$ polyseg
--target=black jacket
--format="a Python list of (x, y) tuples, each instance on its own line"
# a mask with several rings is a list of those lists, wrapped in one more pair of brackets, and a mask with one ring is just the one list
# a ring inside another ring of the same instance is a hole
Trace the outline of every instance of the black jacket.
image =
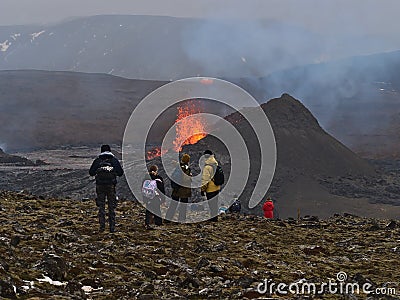
[[(149, 173), (150, 177), (152, 180), (156, 180), (157, 186), (157, 187), (162, 194), (165, 194), (165, 189), (163, 179), (160, 175), (156, 174), (158, 175), (156, 175), (152, 173)], [(160, 179), (158, 180), (155, 179)]]
[[(116, 176), (122, 176), (124, 172), (118, 160), (112, 154), (108, 152), (105, 152), (101, 154), (100, 153), (99, 157), (94, 160), (90, 168), (89, 172), (90, 176), (96, 176), (96, 184), (99, 185), (114, 185), (117, 183)], [(111, 179), (103, 180), (105, 179), (98, 179), (96, 175), (102, 161), (104, 161), (105, 160), (109, 160), (114, 170), (115, 176)]]

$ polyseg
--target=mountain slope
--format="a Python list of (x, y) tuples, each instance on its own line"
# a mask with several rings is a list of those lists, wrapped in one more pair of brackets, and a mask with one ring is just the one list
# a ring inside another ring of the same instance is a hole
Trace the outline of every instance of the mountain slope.
[[(324, 38), (302, 28), (275, 21), (249, 21), (192, 19), (152, 16), (121, 16), (115, 15), (78, 18), (55, 25), (6, 27), (0, 27), (0, 70), (19, 69), (36, 69), (107, 73), (125, 77), (155, 80), (167, 80), (202, 75), (218, 77), (231, 76), (263, 76), (275, 70), (281, 70), (292, 66), (314, 62), (323, 50), (319, 46)], [(303, 55), (297, 56), (293, 53), (300, 51)], [(304, 43), (297, 43), (300, 38)]]
[[(323, 130), (314, 117), (306, 107), (288, 94), (284, 94), (279, 98), (273, 99), (261, 106), (268, 117), (274, 131), (277, 147), (277, 162), (275, 175), (268, 193), (279, 203), (277, 206), (281, 216), (295, 216), (298, 208), (306, 214), (315, 214), (321, 216), (328, 216), (332, 213), (342, 211), (350, 207), (353, 200), (333, 195), (330, 190), (319, 183), (323, 180), (343, 177), (356, 178), (360, 177), (373, 178), (377, 175), (374, 167), (354, 153)], [(258, 176), (260, 165), (260, 152), (257, 139), (248, 122), (237, 112), (225, 118), (235, 126), (244, 138), (248, 147), (251, 162), (249, 179), (241, 196), (242, 200), (246, 205)], [(198, 155), (207, 148), (214, 151), (227, 174), (230, 175), (230, 160), (227, 150), (220, 141), (210, 135), (195, 144), (188, 146), (183, 150), (193, 154), (193, 161), (197, 161)], [(262, 214), (261, 204), (250, 211), (245, 204), (245, 211), (255, 214)], [(365, 202), (365, 213), (372, 207)]]
[[(103, 143), (121, 143), (126, 122), (136, 105), (149, 93), (165, 83), (156, 81), (130, 80), (103, 74), (88, 74), (72, 72), (16, 71), (1, 71), (0, 76), (0, 124), (1, 128), (0, 143), (5, 149), (49, 148), (70, 145), (87, 145)], [(171, 116), (173, 121), (175, 116)]]

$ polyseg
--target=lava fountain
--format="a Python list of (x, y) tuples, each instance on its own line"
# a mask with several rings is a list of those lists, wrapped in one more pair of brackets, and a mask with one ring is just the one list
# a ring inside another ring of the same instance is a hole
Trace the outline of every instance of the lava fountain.
[[(201, 107), (198, 101), (192, 100), (178, 107), (178, 112), (176, 122), (176, 137), (173, 143), (174, 145), (174, 150), (177, 152), (181, 151), (183, 145), (194, 144), (206, 136), (205, 123), (203, 117), (195, 115), (201, 112)], [(195, 116), (189, 119), (185, 119), (186, 117), (194, 115)]]
[[(201, 113), (202, 109), (201, 103), (197, 100), (191, 100), (185, 102), (177, 107), (177, 117), (175, 121), (176, 125), (176, 136), (173, 142), (173, 151), (179, 152), (182, 150), (182, 146), (190, 144), (195, 144), (206, 136), (206, 123), (204, 119), (201, 115), (195, 115)], [(147, 152), (147, 159), (151, 160), (152, 159), (163, 155), (169, 151), (166, 149), (161, 149), (161, 147), (156, 147)], [(188, 119), (189, 116), (193, 116), (192, 118)]]

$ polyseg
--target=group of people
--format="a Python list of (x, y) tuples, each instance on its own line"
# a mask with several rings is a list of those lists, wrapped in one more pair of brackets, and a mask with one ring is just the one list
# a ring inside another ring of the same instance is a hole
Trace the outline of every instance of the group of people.
[[(171, 182), (172, 191), (171, 196), (172, 200), (167, 210), (164, 222), (169, 223), (173, 218), (178, 210), (178, 222), (182, 223), (186, 221), (187, 204), (192, 194), (192, 174), (190, 166), (190, 154), (183, 154), (179, 164), (176, 168), (172, 175)], [(161, 212), (160, 206), (165, 200), (165, 192), (164, 181), (158, 173), (158, 166), (152, 165), (149, 169), (149, 176), (144, 180), (142, 189), (143, 197), (143, 201), (146, 206), (146, 211), (145, 224), (146, 228), (150, 228), (150, 221), (153, 216), (155, 225), (162, 225)], [(201, 176), (201, 195), (206, 197), (209, 202), (210, 207), (211, 221), (218, 222), (218, 193), (220, 192), (223, 181), (218, 182), (218, 178), (215, 177), (218, 172), (218, 163), (212, 151), (207, 150), (203, 153), (205, 158), (204, 165)], [(151, 191), (156, 187), (159, 193)]]
[[(102, 145), (100, 154), (93, 162), (89, 171), (90, 176), (95, 176), (96, 180), (96, 204), (98, 207), (98, 216), (100, 227), (100, 231), (104, 231), (106, 224), (106, 197), (108, 200), (108, 211), (110, 232), (115, 232), (115, 210), (117, 203), (115, 187), (117, 182), (116, 177), (124, 174), (121, 164), (111, 151), (110, 145)], [(176, 169), (172, 175), (171, 182), (172, 193), (171, 196), (172, 200), (167, 210), (164, 222), (171, 222), (178, 210), (178, 222), (184, 222), (186, 218), (186, 210), (189, 199), (192, 195), (191, 180), (192, 175), (190, 165), (190, 156), (187, 154), (183, 154), (180, 162)], [(150, 228), (151, 219), (154, 219), (154, 224), (159, 226), (163, 224), (163, 220), (161, 217), (161, 203), (165, 203), (165, 191), (164, 180), (158, 173), (158, 168), (155, 164), (148, 168), (148, 175), (144, 178), (142, 188), (143, 203), (146, 205), (145, 222), (146, 228)], [(222, 169), (219, 165), (212, 151), (207, 150), (203, 153), (205, 160), (201, 175), (201, 195), (207, 198), (210, 209), (211, 221), (217, 222), (219, 209), (218, 204), (218, 195), (224, 182), (224, 177)], [(265, 218), (273, 218), (273, 205), (272, 201), (269, 197), (263, 207)], [(229, 208), (229, 212), (240, 212), (241, 205), (238, 199)]]

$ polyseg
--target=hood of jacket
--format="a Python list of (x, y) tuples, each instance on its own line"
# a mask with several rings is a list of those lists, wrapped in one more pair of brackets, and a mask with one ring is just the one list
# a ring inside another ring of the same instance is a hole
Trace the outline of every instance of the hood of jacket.
[(99, 158), (104, 159), (108, 159), (114, 157), (114, 154), (112, 152), (108, 151), (104, 152), (102, 152), (99, 156)]
[(216, 165), (214, 166), (218, 165), (218, 163), (214, 156), (215, 155), (210, 155), (205, 161), (205, 165)]

